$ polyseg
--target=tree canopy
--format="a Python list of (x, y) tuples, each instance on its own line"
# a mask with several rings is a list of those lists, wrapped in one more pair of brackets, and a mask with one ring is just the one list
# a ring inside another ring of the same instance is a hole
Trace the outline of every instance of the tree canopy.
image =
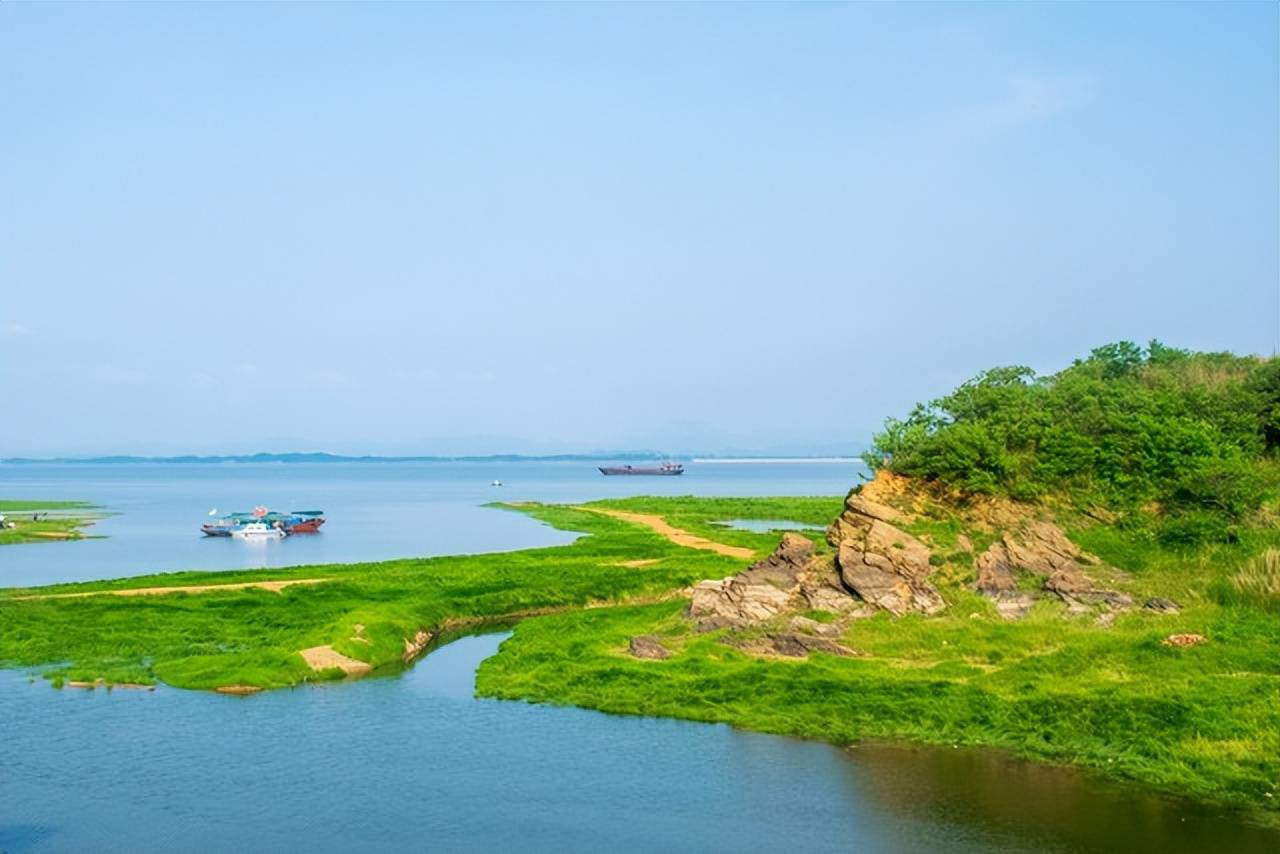
[(1280, 360), (1181, 350), (1153, 341), (1146, 348), (1124, 341), (1099, 347), (1058, 374), (1039, 376), (1028, 366), (999, 367), (982, 373), (942, 398), (916, 406), (905, 419), (889, 419), (863, 458), (871, 466), (929, 480), (968, 493), (1000, 494), (1027, 501), (1054, 496), (1122, 511), (1137, 510), (1162, 518), (1168, 538), (1201, 539), (1256, 508), (1264, 497), (1275, 467), (1266, 465), (1280, 447)]

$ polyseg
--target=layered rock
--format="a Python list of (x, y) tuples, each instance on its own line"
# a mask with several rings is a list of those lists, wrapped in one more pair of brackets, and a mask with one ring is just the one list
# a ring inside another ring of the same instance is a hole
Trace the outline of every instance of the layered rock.
[[(814, 651), (850, 657), (859, 654), (838, 641), (850, 619), (871, 615), (875, 612), (846, 589), (830, 560), (814, 556), (814, 544), (802, 535), (787, 533), (771, 555), (732, 578), (701, 582), (694, 587), (689, 612), (700, 632), (731, 628), (722, 642), (758, 654), (804, 657)], [(820, 610), (837, 615), (838, 623), (823, 623), (796, 614), (806, 610)], [(638, 656), (637, 643), (645, 639), (633, 638), (631, 653)], [(787, 615), (791, 616), (784, 629), (779, 629)]]
[(1058, 597), (1073, 611), (1083, 611), (1100, 604), (1118, 610), (1130, 608), (1133, 600), (1125, 594), (1100, 587), (1084, 569), (1083, 563), (1097, 564), (1097, 558), (1084, 552), (1071, 542), (1057, 525), (1042, 521), (1028, 521), (990, 545), (976, 560), (976, 591), (994, 601), (1000, 614), (1011, 619), (1023, 616), (1039, 597), (1033, 592), (1019, 589), (1020, 574), (1026, 573), (1039, 578), (1038, 589)]
[(858, 603), (842, 585), (838, 576), (828, 562), (814, 559), (814, 543), (802, 536), (789, 532), (770, 556), (731, 578), (700, 582), (694, 586), (689, 615), (699, 621), (700, 628), (707, 629), (764, 622), (786, 612), (809, 609), (815, 609), (840, 613), (856, 608)]
[(837, 548), (837, 564), (840, 577), (846, 587), (863, 600), (898, 615), (914, 612), (932, 614), (942, 610), (946, 604), (928, 578), (934, 570), (930, 562), (931, 551), (921, 540), (892, 524), (907, 519), (901, 511), (856, 493), (847, 498), (844, 512), (827, 530), (828, 541)]

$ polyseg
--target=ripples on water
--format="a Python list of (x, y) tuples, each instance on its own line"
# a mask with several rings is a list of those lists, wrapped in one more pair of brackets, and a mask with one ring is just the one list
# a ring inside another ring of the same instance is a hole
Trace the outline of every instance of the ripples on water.
[(54, 690), (12, 672), (0, 672), (0, 718), (7, 727), (0, 751), (0, 852), (153, 851), (779, 851), (799, 849), (814, 851), (1275, 851), (1279, 837), (1252, 830), (1206, 810), (1143, 796), (1071, 774), (979, 753), (878, 748), (854, 750), (670, 720), (617, 717), (576, 709), (472, 699), (474, 669), (505, 636), (466, 637), (440, 649), (402, 675), (234, 698), (162, 688), (154, 692)]

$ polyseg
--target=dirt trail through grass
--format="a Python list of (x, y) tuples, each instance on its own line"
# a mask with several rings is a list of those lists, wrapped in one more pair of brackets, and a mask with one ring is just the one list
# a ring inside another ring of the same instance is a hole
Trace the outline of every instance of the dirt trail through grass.
[(578, 509), (605, 515), (631, 523), (646, 526), (670, 541), (683, 547), (711, 551), (725, 556), (742, 559), (751, 559), (755, 554), (753, 549), (715, 542), (674, 527), (660, 516), (656, 515), (593, 507), (578, 507)]
[(295, 585), (312, 585), (322, 583), (328, 580), (324, 578), (310, 579), (268, 580), (242, 583), (131, 588), (74, 593), (47, 594), (39, 595), (12, 597), (13, 601), (48, 599), (79, 598), (104, 595), (123, 596), (162, 595), (176, 593), (197, 593), (241, 590), (251, 588), (258, 588), (272, 592), (280, 593), (284, 588)]

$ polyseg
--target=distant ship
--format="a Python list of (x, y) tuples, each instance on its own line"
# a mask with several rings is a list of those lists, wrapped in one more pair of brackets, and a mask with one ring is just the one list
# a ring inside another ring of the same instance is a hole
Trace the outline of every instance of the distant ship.
[(668, 476), (682, 475), (684, 471), (683, 465), (674, 462), (666, 461), (655, 467), (648, 467), (627, 465), (619, 466), (604, 466), (598, 467), (600, 472), (605, 476), (620, 475), (635, 475)]

